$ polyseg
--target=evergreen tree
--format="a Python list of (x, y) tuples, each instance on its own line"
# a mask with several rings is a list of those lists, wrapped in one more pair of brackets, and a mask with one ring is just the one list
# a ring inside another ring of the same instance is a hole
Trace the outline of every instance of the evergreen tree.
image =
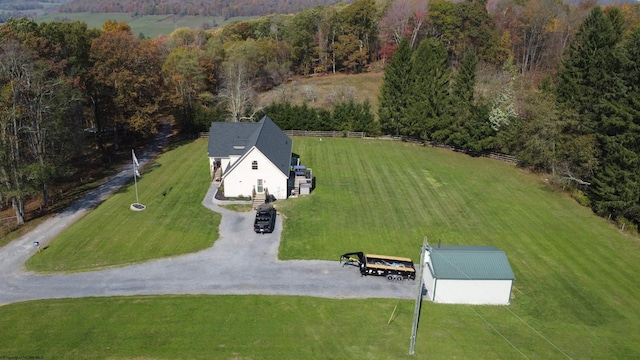
[(336, 130), (335, 122), (331, 113), (328, 109), (319, 108), (317, 111), (318, 122), (318, 126), (317, 130), (322, 131), (331, 131)]
[(630, 33), (624, 45), (625, 63), (623, 74), (628, 93), (627, 99), (628, 103), (627, 106), (630, 112), (631, 120), (627, 134), (630, 138), (628, 142), (634, 147), (631, 149), (640, 155), (640, 27), (636, 27)]
[(576, 112), (581, 123), (580, 132), (576, 136), (591, 135), (595, 137), (597, 150), (600, 155), (588, 191), (594, 211), (602, 215), (616, 218), (623, 217), (638, 223), (640, 218), (629, 219), (630, 214), (634, 214), (640, 200), (638, 185), (640, 181), (638, 166), (640, 162), (634, 120), (635, 109), (630, 95), (637, 79), (631, 79), (634, 60), (627, 57), (632, 47), (625, 54), (624, 48), (619, 46), (624, 29), (623, 18), (619, 10), (614, 8), (605, 14), (600, 8), (596, 6), (581, 25), (570, 47), (568, 56), (561, 69), (557, 91), (559, 103), (563, 106)]
[(456, 102), (456, 106), (461, 105), (465, 106), (473, 104), (476, 78), (476, 73), (478, 61), (476, 54), (474, 50), (470, 50), (465, 53), (463, 58), (454, 83), (452, 87), (452, 94)]
[(405, 121), (408, 104), (408, 97), (411, 74), (411, 59), (412, 51), (409, 44), (409, 40), (405, 38), (400, 43), (384, 71), (383, 82), (380, 88), (378, 115), (380, 124), (380, 128), (383, 134), (400, 135), (401, 124)]
[(624, 218), (638, 224), (640, 219), (637, 209), (640, 205), (640, 181), (637, 170), (640, 163), (638, 154), (630, 150), (623, 144), (619, 143), (615, 137), (599, 136), (602, 154), (599, 166), (593, 179), (589, 194), (592, 201), (594, 211), (603, 216), (610, 216), (618, 222)]
[(425, 38), (421, 42), (412, 59), (411, 85), (409, 89), (409, 106), (406, 117), (402, 123), (401, 132), (406, 136), (443, 142), (448, 136), (451, 115), (450, 111), (449, 86), (450, 72), (447, 65), (447, 53), (441, 41), (431, 38)]
[(477, 117), (478, 112), (474, 110), (474, 97), (477, 62), (476, 52), (470, 49), (464, 56), (452, 87), (452, 94), (453, 116), (449, 132), (449, 136), (444, 143), (460, 148), (467, 149), (472, 141), (471, 134), (474, 128), (481, 127), (484, 120)]
[(597, 109), (601, 101), (605, 101), (609, 94), (620, 89), (621, 83), (616, 75), (615, 48), (620, 38), (608, 17), (603, 12), (600, 7), (595, 7), (581, 25), (568, 51), (568, 56), (562, 65), (558, 80), (557, 95), (559, 103), (569, 108), (574, 109), (583, 120), (583, 131), (590, 133), (599, 133), (598, 114), (602, 113)]
[(348, 102), (339, 103), (334, 108), (334, 122), (337, 126), (339, 130), (344, 131), (364, 132), (371, 133), (375, 132), (374, 122), (374, 118), (371, 112), (371, 107), (368, 101), (364, 101), (361, 105), (353, 100), (349, 100)]

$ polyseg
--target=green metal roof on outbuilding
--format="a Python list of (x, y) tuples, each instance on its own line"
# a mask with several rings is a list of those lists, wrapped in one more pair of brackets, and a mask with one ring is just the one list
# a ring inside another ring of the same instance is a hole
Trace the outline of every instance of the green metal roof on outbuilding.
[(479, 280), (516, 280), (504, 251), (491, 246), (443, 246), (436, 248), (431, 248), (430, 255), (431, 263), (430, 265), (434, 278), (440, 279)]

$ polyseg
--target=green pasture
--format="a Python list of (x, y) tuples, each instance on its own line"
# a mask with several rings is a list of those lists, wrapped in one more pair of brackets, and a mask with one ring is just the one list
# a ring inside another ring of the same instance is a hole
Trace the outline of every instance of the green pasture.
[[(358, 139), (294, 138), (294, 150), (315, 175), (317, 187), (310, 196), (275, 202), (285, 219), (280, 259), (338, 259), (343, 252), (360, 251), (417, 258), (424, 235), (432, 245), (493, 245), (505, 251), (517, 276), (510, 306), (464, 306), (423, 303), (415, 357), (407, 356), (414, 302), (385, 299), (348, 300), (261, 296), (181, 296), (66, 299), (26, 302), (0, 307), (0, 355), (42, 355), (48, 358), (106, 358), (332, 359), (356, 357), (370, 359), (422, 358), (437, 359), (515, 359), (640, 359), (640, 283), (635, 279), (640, 270), (640, 242), (546, 185), (545, 179), (501, 162), (403, 142)], [(27, 263), (29, 269), (41, 271), (78, 270), (117, 265), (201, 249), (212, 244), (219, 218), (200, 205), (209, 183), (205, 140), (201, 139), (167, 152), (145, 171), (139, 185), (141, 201), (149, 208), (137, 214), (127, 209), (133, 198), (133, 186), (128, 186), (75, 224)], [(176, 228), (169, 225), (186, 217), (196, 225)], [(146, 245), (149, 238), (162, 239), (162, 249)], [(184, 250), (185, 241), (200, 238), (197, 246)], [(135, 258), (124, 257), (131, 250), (137, 254)], [(103, 235), (117, 229), (118, 235)], [(162, 218), (166, 225), (155, 225)]]
[[(86, 23), (89, 28), (96, 28), (100, 29), (107, 20), (115, 20), (119, 22), (124, 21), (131, 27), (133, 34), (137, 36), (141, 33), (146, 37), (153, 38), (159, 35), (168, 35), (178, 28), (187, 27), (193, 29), (198, 28), (202, 28), (205, 23), (211, 28), (225, 24), (224, 18), (220, 16), (185, 16), (163, 15), (155, 15), (135, 17), (131, 14), (123, 13), (55, 13), (42, 16), (37, 19), (38, 22), (63, 21), (81, 21)], [(226, 21), (242, 20), (247, 18), (234, 18)]]
[(131, 183), (111, 197), (72, 226), (64, 231), (41, 252), (28, 260), (26, 264), (28, 269), (41, 272), (94, 270), (100, 268), (125, 265), (150, 259), (198, 251), (211, 246), (217, 237), (220, 215), (200, 205), (209, 187), (209, 173), (205, 142), (201, 140), (181, 146), (176, 151), (170, 151), (143, 169), (142, 178), (138, 180), (139, 201), (148, 207), (143, 211), (131, 211), (128, 206), (136, 200), (132, 171)]

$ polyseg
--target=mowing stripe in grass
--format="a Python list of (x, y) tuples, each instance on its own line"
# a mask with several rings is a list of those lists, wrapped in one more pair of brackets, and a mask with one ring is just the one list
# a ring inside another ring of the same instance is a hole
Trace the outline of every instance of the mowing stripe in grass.
[(210, 246), (217, 237), (220, 215), (202, 207), (201, 201), (209, 186), (208, 162), (206, 156), (206, 139), (200, 139), (168, 152), (147, 167), (138, 183), (140, 201), (148, 207), (145, 211), (136, 212), (129, 210), (129, 206), (135, 199), (133, 184), (123, 188), (52, 241), (47, 250), (37, 254), (26, 263), (30, 270), (46, 272), (88, 270), (111, 266), (124, 265), (156, 258), (194, 252)]

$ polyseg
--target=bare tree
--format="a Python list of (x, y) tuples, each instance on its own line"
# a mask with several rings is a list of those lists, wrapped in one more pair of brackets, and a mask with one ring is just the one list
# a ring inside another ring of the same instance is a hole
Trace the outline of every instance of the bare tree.
[(428, 0), (399, 0), (392, 2), (386, 10), (384, 15), (380, 22), (379, 26), (383, 35), (383, 40), (391, 39), (398, 45), (403, 37), (409, 37), (411, 47), (414, 48), (418, 35), (428, 13)]
[(239, 59), (232, 59), (223, 64), (223, 69), (222, 88), (218, 96), (227, 104), (229, 115), (229, 121), (234, 122), (239, 122), (257, 107), (257, 95), (253, 88), (253, 80), (249, 73), (245, 60)]
[(302, 92), (301, 92), (303, 96), (306, 101), (314, 103), (317, 99), (316, 89), (315, 85), (310, 84), (312, 85), (306, 85), (302, 86)]
[(355, 101), (357, 97), (356, 95), (356, 91), (355, 87), (342, 85), (337, 88), (330, 93), (327, 97), (325, 101), (329, 105), (333, 106), (340, 103), (346, 103), (350, 101)]
[(3, 97), (1, 105), (0, 124), (0, 154), (2, 154), (0, 165), (0, 191), (3, 198), (10, 199), (15, 213), (17, 224), (24, 224), (24, 200), (27, 194), (23, 182), (26, 176), (23, 157), (25, 150), (19, 135), (23, 124), (21, 97), (28, 87), (28, 67), (33, 57), (19, 45), (16, 41), (7, 41), (0, 49), (0, 85), (7, 90), (7, 95)]

